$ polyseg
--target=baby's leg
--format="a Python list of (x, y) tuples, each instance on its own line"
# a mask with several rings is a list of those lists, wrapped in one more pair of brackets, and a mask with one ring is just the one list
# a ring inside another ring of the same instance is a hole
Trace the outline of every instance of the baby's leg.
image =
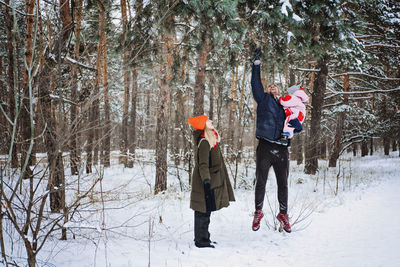
[(293, 131), (294, 133), (294, 128), (290, 127), (286, 124), (285, 123), (283, 130), (283, 135), (289, 136), (287, 137), (290, 139), (292, 138), (294, 134)]
[(298, 110), (294, 109), (288, 109), (291, 113), (289, 116), (287, 113), (287, 116), (285, 120), (283, 131), (283, 135), (288, 136), (289, 140), (290, 139), (293, 137), (295, 128), (291, 127), (288, 126), (290, 120), (295, 119), (296, 119), (298, 114)]

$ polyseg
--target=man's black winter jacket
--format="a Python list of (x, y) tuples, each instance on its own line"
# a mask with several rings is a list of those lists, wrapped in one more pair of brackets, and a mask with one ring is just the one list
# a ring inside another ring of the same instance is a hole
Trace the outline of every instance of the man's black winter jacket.
[(285, 113), (283, 107), (279, 103), (274, 97), (273, 95), (264, 92), (264, 89), (261, 81), (260, 72), (260, 65), (253, 64), (252, 71), (251, 84), (253, 96), (257, 104), (257, 113), (256, 136), (259, 139), (264, 139), (271, 142), (278, 143), (282, 133), (285, 119)]

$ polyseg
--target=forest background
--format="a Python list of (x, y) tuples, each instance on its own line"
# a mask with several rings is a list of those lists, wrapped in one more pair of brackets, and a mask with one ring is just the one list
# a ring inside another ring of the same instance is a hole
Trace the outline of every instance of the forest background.
[[(36, 255), (48, 237), (61, 230), (63, 239), (67, 239), (66, 224), (83, 205), (82, 201), (92, 196), (94, 189), (101, 185), (105, 168), (110, 168), (113, 157), (127, 169), (144, 161), (135, 152), (139, 150), (153, 150), (155, 157), (146, 160), (155, 167), (153, 194), (167, 191), (167, 175), (174, 169), (182, 191), (188, 189), (193, 165), (193, 144), (187, 118), (205, 113), (212, 119), (223, 138), (224, 155), (230, 167), (234, 188), (249, 186), (238, 177), (238, 164), (254, 161), (256, 107), (250, 89), (251, 58), (255, 48), (260, 47), (263, 52), (261, 65), (264, 85), (277, 84), (283, 95), (288, 86), (300, 84), (311, 97), (302, 134), (293, 139), (290, 157), (300, 165), (304, 163), (304, 174), (317, 174), (319, 170), (318, 159), (329, 160), (329, 167), (335, 167), (340, 156), (347, 151), (365, 156), (382, 146), (385, 155), (397, 150), (400, 140), (400, 4), (394, 0), (353, 0), (298, 1), (280, 0), (258, 1), (228, 0), (222, 1), (177, 0), (173, 1), (45, 0), (0, 0), (0, 150), (1, 184), (0, 235), (3, 236), (3, 220), (7, 221), (20, 236), (26, 248), (30, 265), (34, 267)], [(94, 173), (95, 178), (86, 184), (82, 175)], [(2, 259), (7, 259), (5, 244), (1, 242)], [(74, 194), (68, 198), (68, 191)]]

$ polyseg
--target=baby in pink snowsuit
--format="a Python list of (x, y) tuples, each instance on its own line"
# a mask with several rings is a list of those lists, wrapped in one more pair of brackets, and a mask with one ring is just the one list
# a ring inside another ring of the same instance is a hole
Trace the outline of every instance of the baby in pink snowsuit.
[(288, 136), (289, 140), (293, 137), (294, 133), (294, 128), (288, 126), (288, 122), (294, 119), (298, 118), (302, 124), (306, 115), (306, 108), (303, 102), (308, 104), (309, 98), (304, 91), (304, 88), (300, 88), (297, 84), (288, 88), (288, 95), (283, 97), (279, 97), (279, 102), (283, 107), (285, 111), (286, 117), (283, 130), (283, 135)]

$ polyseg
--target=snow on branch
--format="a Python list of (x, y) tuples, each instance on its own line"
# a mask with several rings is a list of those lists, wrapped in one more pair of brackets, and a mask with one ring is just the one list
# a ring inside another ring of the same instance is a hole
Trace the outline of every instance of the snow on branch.
[[(197, 46), (195, 45), (189, 44), (181, 42), (179, 43), (174, 42), (173, 45), (176, 46), (182, 46), (195, 48)], [(165, 42), (161, 41), (160, 44), (165, 44)]]
[(400, 49), (400, 46), (395, 45), (381, 44), (370, 44), (368, 45), (364, 45), (364, 48), (385, 48), (396, 49)]
[(71, 58), (67, 56), (67, 57), (62, 58), (69, 62), (73, 64), (75, 64), (84, 68), (91, 70), (96, 71), (96, 68), (92, 67), (93, 66), (86, 65), (80, 62), (76, 61), (76, 60)]
[(341, 150), (339, 153), (339, 155), (342, 155), (349, 147), (355, 143), (359, 143), (364, 141), (368, 138), (377, 139), (378, 137), (367, 135), (357, 135), (352, 137), (344, 139), (342, 142), (342, 144), (346, 144)]
[(349, 100), (361, 100), (372, 99), (372, 96), (362, 96), (358, 97), (349, 97)]
[(376, 89), (364, 91), (360, 91), (342, 92), (332, 90), (333, 94), (334, 95), (327, 97), (330, 98), (337, 95), (346, 95), (361, 94), (365, 94), (382, 93), (386, 93), (396, 91), (400, 91), (400, 85), (399, 87), (391, 89)]
[(359, 35), (354, 37), (359, 40), (365, 39), (376, 38), (382, 38), (382, 36), (380, 35)]
[(78, 105), (77, 104), (70, 100), (59, 96), (58, 95), (50, 94), (50, 98), (56, 100), (60, 100), (60, 101), (74, 105)]
[(293, 10), (292, 6), (289, 1), (290, 0), (281, 0), (280, 3), (282, 3), (281, 12), (283, 14), (287, 16), (288, 16), (288, 11), (286, 10), (290, 9), (291, 12)]
[(321, 70), (319, 69), (310, 69), (302, 68), (294, 67), (290, 67), (291, 69), (299, 71), (312, 72), (318, 72)]
[(370, 78), (378, 79), (383, 80), (396, 81), (400, 81), (400, 78), (396, 78), (382, 77), (377, 76), (368, 74), (367, 73), (357, 72), (349, 72), (345, 73), (330, 75), (331, 78), (333, 78), (348, 75), (361, 75), (366, 76)]
[(174, 23), (174, 25), (179, 26), (183, 26), (187, 27), (191, 29), (191, 31), (195, 30), (195, 27), (192, 26), (188, 24), (184, 23)]
[(360, 135), (358, 136), (354, 136), (354, 137), (347, 140), (345, 140), (341, 143), (347, 144), (343, 146), (343, 147), (339, 153), (339, 155), (341, 155), (350, 147), (354, 144), (357, 143), (359, 143), (365, 140), (365, 136)]
[(293, 13), (293, 8), (289, 0), (280, 0), (280, 4), (282, 4), (281, 9), (281, 13), (288, 17), (288, 11), (289, 9), (292, 13), (292, 17), (295, 21), (300, 22), (304, 21), (303, 20), (303, 18), (299, 17), (297, 14)]

